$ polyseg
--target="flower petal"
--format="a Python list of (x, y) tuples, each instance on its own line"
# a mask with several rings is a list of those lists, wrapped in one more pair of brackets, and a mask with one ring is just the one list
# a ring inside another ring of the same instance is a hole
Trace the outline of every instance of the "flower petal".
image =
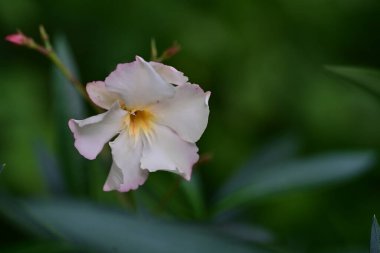
[(176, 93), (173, 97), (151, 106), (149, 109), (153, 114), (158, 122), (173, 129), (183, 140), (190, 142), (197, 142), (207, 126), (209, 113), (208, 100), (210, 96), (211, 92), (205, 92), (197, 85), (187, 83), (183, 85), (176, 87)]
[(156, 124), (153, 127), (154, 134), (142, 140), (144, 141), (143, 153), (141, 161), (141, 167), (150, 171), (151, 172), (161, 170), (171, 171), (182, 175), (185, 179), (190, 180), (191, 177), (192, 167), (199, 158), (197, 146), (193, 143), (187, 142), (183, 140), (170, 129), (167, 127)]
[(184, 74), (173, 67), (157, 62), (149, 62), (149, 63), (155, 70), (166, 82), (177, 85), (181, 85), (185, 84), (188, 80), (188, 78)]
[(103, 190), (106, 191), (110, 191), (119, 189), (121, 184), (123, 184), (123, 175), (121, 169), (113, 162), (109, 173), (106, 181), (103, 187)]
[(119, 95), (116, 93), (108, 90), (106, 87), (105, 83), (102, 81), (95, 81), (87, 84), (86, 87), (87, 92), (90, 98), (94, 103), (100, 107), (108, 110), (115, 102), (121, 99)]
[(129, 132), (123, 131), (114, 141), (109, 144), (112, 150), (113, 162), (108, 178), (103, 188), (104, 191), (117, 190), (123, 192), (136, 189), (145, 182), (148, 176), (148, 171), (141, 169), (140, 164), (142, 153), (142, 140), (133, 138), (127, 134)]
[(70, 129), (74, 135), (75, 141), (74, 145), (77, 149), (81, 155), (90, 160), (95, 159), (102, 149), (105, 143), (109, 141), (122, 127), (122, 119), (126, 114), (125, 110), (121, 110), (119, 104), (115, 103), (110, 110), (104, 113), (82, 120), (77, 120), (71, 119), (68, 124)]
[(130, 107), (134, 109), (138, 109), (145, 106), (170, 97), (174, 95), (174, 87), (162, 79), (158, 73), (154, 70), (152, 66), (141, 58), (137, 56), (134, 62), (123, 64), (119, 64), (115, 70), (105, 79), (106, 87), (110, 90), (120, 94), (124, 101), (127, 107)]

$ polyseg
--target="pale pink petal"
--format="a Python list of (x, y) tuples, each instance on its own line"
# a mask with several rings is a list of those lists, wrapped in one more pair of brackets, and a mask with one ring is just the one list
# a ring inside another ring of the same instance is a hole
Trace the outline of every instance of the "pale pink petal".
[(186, 83), (188, 81), (188, 77), (184, 76), (184, 74), (173, 67), (156, 62), (149, 62), (149, 63), (155, 70), (166, 82), (177, 85), (182, 85)]
[(143, 155), (141, 161), (141, 167), (150, 171), (151, 172), (161, 170), (171, 171), (182, 175), (185, 179), (190, 180), (191, 176), (192, 168), (199, 158), (198, 149), (194, 143), (187, 142), (181, 139), (177, 134), (167, 127), (156, 124), (153, 125), (153, 134), (144, 139)]
[(211, 92), (205, 92), (197, 85), (187, 83), (176, 87), (176, 92), (174, 96), (149, 107), (149, 109), (153, 114), (158, 122), (173, 129), (181, 138), (189, 142), (197, 142), (207, 126), (209, 113), (208, 100), (210, 96)]
[(116, 101), (121, 100), (120, 96), (116, 93), (108, 90), (106, 87), (105, 83), (102, 81), (95, 81), (87, 84), (86, 87), (87, 92), (90, 98), (94, 103), (100, 107), (108, 110)]
[(106, 86), (109, 90), (113, 91), (121, 95), (127, 107), (138, 109), (166, 98), (168, 98), (174, 95), (174, 87), (170, 84), (162, 79), (160, 75), (156, 72), (152, 66), (141, 58), (137, 56), (135, 61), (130, 63), (120, 64), (117, 67), (105, 80)]
[(136, 189), (145, 182), (148, 176), (148, 171), (141, 169), (140, 162), (142, 154), (142, 140), (140, 139), (129, 136), (127, 131), (123, 131), (113, 142), (110, 142), (110, 146), (112, 151), (113, 163), (107, 180), (103, 188), (104, 191), (117, 190), (123, 192)]
[(119, 189), (121, 184), (123, 184), (123, 175), (121, 169), (114, 163), (116, 162), (112, 162), (112, 165), (106, 181), (103, 187), (103, 190), (106, 191), (110, 191)]
[(121, 128), (123, 123), (122, 119), (126, 114), (125, 110), (121, 110), (118, 103), (115, 103), (110, 110), (104, 113), (82, 120), (76, 120), (72, 119), (69, 121), (69, 125), (70, 129), (74, 135), (75, 141), (74, 145), (77, 149), (81, 155), (90, 160), (95, 159), (102, 149), (105, 143), (106, 143), (115, 135), (116, 135)]

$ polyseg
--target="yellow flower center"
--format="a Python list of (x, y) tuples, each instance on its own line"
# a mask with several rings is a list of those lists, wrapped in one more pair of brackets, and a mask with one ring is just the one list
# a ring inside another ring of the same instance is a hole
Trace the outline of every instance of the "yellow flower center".
[(147, 135), (150, 134), (152, 122), (154, 117), (153, 114), (146, 110), (138, 110), (136, 111), (127, 111), (129, 112), (124, 118), (124, 123), (129, 132), (130, 136), (138, 136), (141, 132)]

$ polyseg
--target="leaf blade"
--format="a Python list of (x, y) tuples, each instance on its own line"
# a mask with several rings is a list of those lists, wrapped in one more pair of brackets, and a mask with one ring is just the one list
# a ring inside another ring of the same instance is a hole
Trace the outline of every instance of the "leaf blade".
[(349, 153), (345, 153), (333, 153), (321, 155), (305, 159), (301, 159), (290, 161), (272, 166), (262, 169), (260, 174), (256, 174), (254, 178), (252, 178), (248, 184), (243, 185), (238, 189), (219, 199), (216, 205), (216, 210), (222, 210), (234, 208), (240, 205), (247, 204), (252, 201), (287, 192), (292, 190), (310, 188), (329, 183), (346, 180), (364, 172), (375, 162), (375, 154), (371, 152), (353, 152)]
[(353, 67), (337, 66), (325, 66), (325, 69), (331, 73), (351, 83), (364, 90), (378, 99), (380, 99), (380, 71), (372, 69), (360, 68)]
[(370, 253), (380, 253), (380, 229), (375, 215), (373, 218), (371, 232), (370, 249)]
[[(73, 145), (73, 138), (68, 126), (68, 120), (72, 118), (82, 119), (85, 115), (85, 110), (84, 103), (80, 96), (72, 85), (57, 68), (53, 68), (52, 72), (53, 94), (54, 120), (56, 124), (57, 148), (57, 153), (60, 154), (60, 164), (62, 164), (64, 177), (68, 186), (67, 189), (71, 190), (72, 193), (82, 195), (86, 192), (86, 179), (83, 160), (76, 151)], [(61, 35), (56, 37), (54, 44), (57, 54), (71, 72), (78, 76), (78, 72), (72, 52), (68, 43), (65, 37)]]
[(201, 252), (232, 252), (241, 253), (256, 252), (260, 253), (267, 252), (253, 247), (249, 247), (245, 244), (224, 238), (219, 237), (216, 233), (201, 226), (178, 223), (158, 221), (150, 217), (138, 217), (125, 214), (116, 210), (111, 210), (88, 203), (81, 202), (54, 200), (56, 201), (27, 201), (22, 203), (26, 211), (34, 218), (37, 223), (43, 225), (59, 234), (69, 241), (88, 248), (102, 252), (108, 252), (112, 250), (119, 252), (155, 252), (160, 253), (181, 252), (186, 253)]

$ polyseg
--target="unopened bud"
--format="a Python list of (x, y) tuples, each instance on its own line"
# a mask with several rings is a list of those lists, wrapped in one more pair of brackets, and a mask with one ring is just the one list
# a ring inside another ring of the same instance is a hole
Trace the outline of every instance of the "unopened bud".
[(6, 40), (10, 42), (17, 45), (25, 45), (27, 41), (27, 37), (25, 37), (25, 35), (19, 32), (20, 33), (12, 34), (11, 34), (5, 37), (5, 41)]
[(179, 52), (181, 48), (179, 44), (175, 43), (172, 46), (164, 51), (163, 56), (166, 60), (167, 59), (173, 56)]

